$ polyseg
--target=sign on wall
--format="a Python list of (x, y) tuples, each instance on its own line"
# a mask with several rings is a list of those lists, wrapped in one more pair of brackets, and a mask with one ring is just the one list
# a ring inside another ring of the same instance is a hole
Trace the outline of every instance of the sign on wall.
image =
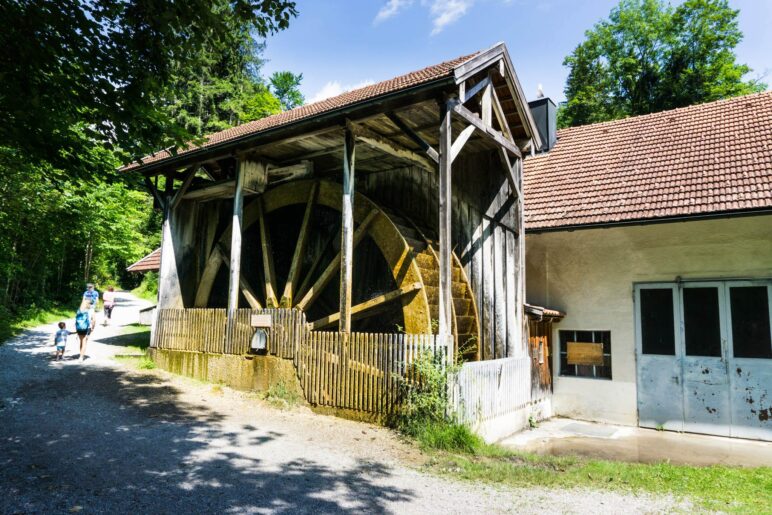
[(567, 342), (567, 361), (569, 365), (590, 365), (601, 366), (604, 364), (603, 357), (603, 343), (581, 342)]

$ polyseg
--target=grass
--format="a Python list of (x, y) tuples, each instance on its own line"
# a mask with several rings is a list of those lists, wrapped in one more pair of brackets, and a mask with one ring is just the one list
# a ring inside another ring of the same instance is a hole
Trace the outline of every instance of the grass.
[(277, 383), (270, 385), (268, 390), (261, 395), (262, 399), (266, 401), (273, 406), (278, 408), (285, 409), (296, 405), (300, 401), (300, 397), (297, 392), (290, 388), (282, 381)]
[(19, 334), (23, 331), (37, 326), (70, 319), (74, 316), (74, 311), (59, 305), (55, 305), (45, 308), (31, 307), (13, 316), (5, 313), (0, 318), (0, 346), (8, 339)]
[(520, 487), (538, 486), (557, 488), (583, 488), (666, 494), (690, 500), (705, 509), (742, 513), (772, 513), (772, 468), (745, 468), (722, 466), (700, 467), (664, 463), (654, 464), (630, 463), (561, 456), (543, 456), (509, 450), (499, 446), (486, 444), (478, 437), (462, 426), (446, 423), (427, 428), (416, 436), (420, 446), (431, 454), (428, 469), (440, 474), (462, 479)]

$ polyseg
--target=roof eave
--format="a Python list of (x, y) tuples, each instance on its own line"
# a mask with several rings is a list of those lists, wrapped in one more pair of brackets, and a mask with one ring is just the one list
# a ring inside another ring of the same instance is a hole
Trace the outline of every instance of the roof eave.
[(236, 150), (241, 145), (251, 145), (263, 138), (269, 139), (277, 135), (298, 131), (307, 125), (319, 124), (339, 117), (343, 117), (359, 110), (363, 110), (380, 103), (395, 101), (401, 97), (405, 97), (455, 83), (453, 75), (435, 80), (361, 101), (310, 117), (255, 133), (238, 137), (232, 140), (202, 148), (198, 148), (188, 152), (143, 165), (143, 164), (125, 171), (127, 173), (139, 172), (145, 174), (169, 167), (181, 167), (200, 160), (204, 156), (211, 154), (221, 154)]

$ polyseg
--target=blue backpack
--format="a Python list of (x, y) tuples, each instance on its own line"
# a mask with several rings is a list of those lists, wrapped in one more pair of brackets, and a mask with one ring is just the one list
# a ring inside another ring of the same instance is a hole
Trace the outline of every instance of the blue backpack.
[(77, 311), (75, 319), (75, 323), (76, 331), (87, 331), (90, 326), (90, 315), (89, 311)]

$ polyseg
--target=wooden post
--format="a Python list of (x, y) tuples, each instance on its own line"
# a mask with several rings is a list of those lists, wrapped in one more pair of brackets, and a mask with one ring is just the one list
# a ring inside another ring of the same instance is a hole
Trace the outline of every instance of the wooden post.
[(514, 335), (521, 346), (521, 354), (527, 351), (527, 338), (528, 334), (527, 327), (527, 318), (524, 312), (524, 308), (526, 296), (526, 267), (525, 246), (524, 197), (522, 196), (523, 186), (523, 162), (522, 158), (515, 158), (516, 182), (519, 187), (517, 203), (518, 229), (517, 247), (515, 250), (517, 254), (517, 269), (516, 285), (517, 291), (516, 310), (516, 327), (519, 328), (519, 334)]
[(243, 198), (244, 172), (243, 170), (245, 161), (240, 159), (236, 169), (235, 193), (234, 195), (231, 237), (230, 256), (230, 269), (228, 303), (228, 318), (229, 322), (232, 320), (238, 307), (238, 303), (240, 290), (240, 273), (242, 230)]
[[(439, 267), (439, 334), (449, 336), (452, 331), (452, 299), (451, 224), (452, 195), (451, 172), (451, 150), (452, 146), (451, 121), (451, 113), (457, 102), (456, 98), (451, 98), (439, 107), (441, 117), (439, 142), (440, 146), (439, 157)], [(453, 351), (452, 346), (449, 350), (449, 357), (452, 363), (453, 357)]]
[(161, 205), (163, 211), (162, 244), (161, 262), (159, 269), (158, 309), (175, 308), (182, 308), (180, 280), (178, 275), (173, 230), (174, 209), (172, 205), (173, 187), (173, 175), (169, 173), (166, 177), (166, 186)]
[(340, 309), (339, 332), (350, 333), (351, 324), (352, 280), (354, 220), (353, 215), (355, 167), (355, 140), (351, 130), (345, 130), (343, 165), (343, 190), (341, 214), (342, 218), (341, 231), (341, 257), (340, 280)]

